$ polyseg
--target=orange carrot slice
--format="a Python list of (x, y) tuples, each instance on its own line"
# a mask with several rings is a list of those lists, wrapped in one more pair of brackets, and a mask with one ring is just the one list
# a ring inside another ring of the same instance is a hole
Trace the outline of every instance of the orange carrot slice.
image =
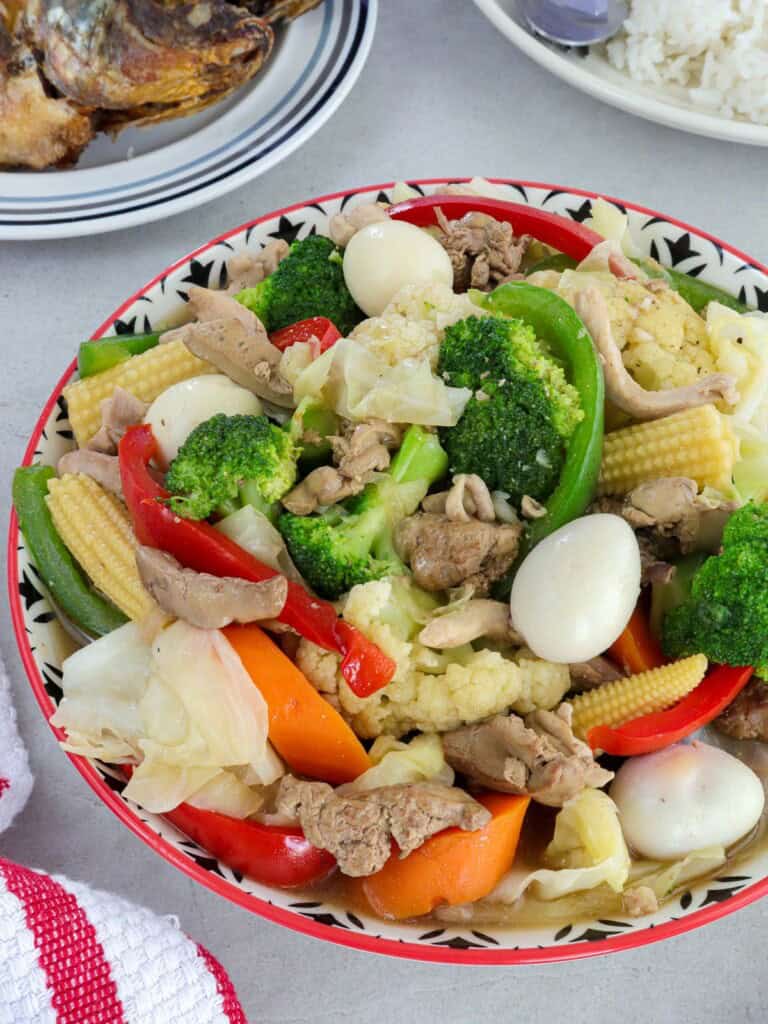
[(646, 614), (642, 606), (638, 604), (633, 612), (628, 624), (609, 650), (609, 655), (624, 668), (628, 674), (636, 674), (656, 668), (667, 663), (658, 641), (651, 631)]
[(297, 667), (257, 625), (229, 625), (222, 632), (239, 656), (251, 678), (264, 697), (269, 709), (269, 739), (291, 769), (299, 774), (338, 784), (353, 780), (372, 765), (364, 748), (350, 727), (339, 714), (316, 690)]
[(514, 859), (523, 822), (530, 798), (497, 793), (486, 793), (476, 798), (493, 814), (485, 828), (472, 832), (452, 828), (436, 834), (402, 860), (396, 849), (381, 871), (358, 882), (366, 901), (379, 916), (401, 919), (425, 915), (441, 904), (456, 905), (472, 902), (485, 896), (493, 889), (510, 867)]

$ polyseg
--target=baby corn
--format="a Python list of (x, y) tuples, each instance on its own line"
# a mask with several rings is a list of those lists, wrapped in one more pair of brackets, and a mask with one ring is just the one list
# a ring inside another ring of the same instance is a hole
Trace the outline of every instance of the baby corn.
[(727, 417), (720, 413), (714, 405), (709, 404), (680, 412), (652, 421), (635, 425), (608, 433), (605, 437), (598, 493), (605, 495), (624, 495), (641, 483), (661, 477), (681, 476), (694, 479), (700, 488), (708, 486), (725, 492), (731, 484), (734, 465), (738, 457), (738, 443)]
[(68, 406), (70, 423), (79, 447), (84, 446), (101, 427), (101, 402), (110, 397), (117, 386), (122, 387), (144, 402), (151, 402), (171, 385), (192, 377), (215, 371), (214, 367), (192, 354), (180, 340), (159, 345), (141, 354), (134, 356), (103, 372), (72, 382), (63, 390)]
[(641, 673), (603, 685), (578, 695), (570, 700), (573, 708), (573, 733), (583, 740), (594, 726), (607, 726), (613, 728), (641, 716), (662, 711), (676, 703), (696, 687), (704, 677), (707, 667), (707, 657), (699, 654)]
[(63, 542), (97, 588), (131, 619), (140, 620), (157, 607), (141, 582), (135, 562), (134, 552), (137, 544), (127, 513), (120, 501), (89, 477), (82, 474), (68, 474), (50, 480), (47, 502), (55, 526)]

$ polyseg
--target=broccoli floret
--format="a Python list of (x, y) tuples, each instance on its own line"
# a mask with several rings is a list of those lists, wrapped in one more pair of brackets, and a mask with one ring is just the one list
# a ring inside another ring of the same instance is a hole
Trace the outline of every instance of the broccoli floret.
[(431, 485), (444, 476), (447, 468), (447, 458), (436, 436), (417, 426), (412, 426), (406, 433), (401, 447), (391, 463), (389, 472), (343, 506), (337, 505), (318, 515), (300, 516), (289, 513), (280, 516), (278, 526), (286, 542), (290, 554), (298, 569), (313, 589), (322, 597), (336, 599), (356, 584), (407, 572), (394, 549), (393, 531), (398, 522), (415, 511)]
[(566, 442), (583, 415), (577, 390), (567, 382), (563, 369), (539, 346), (532, 328), (519, 320), (497, 317), (470, 317), (447, 328), (440, 352), (439, 369), (449, 384), (471, 388), (474, 392), (456, 426), (441, 430), (441, 439), (447, 451), (452, 473), (478, 473), (491, 490), (505, 490), (516, 504), (526, 495), (543, 501), (554, 491), (564, 464)]
[[(761, 504), (751, 503), (746, 505), (736, 513), (730, 516), (724, 528), (722, 542), (725, 549), (744, 544), (763, 545), (768, 549), (768, 504)], [(768, 575), (765, 582), (768, 587)]]
[(583, 416), (577, 389), (568, 383), (563, 367), (542, 349), (531, 326), (518, 319), (491, 316), (479, 318), (472, 316), (447, 327), (440, 351), (439, 370), (451, 386), (474, 389), (483, 388), (486, 382), (502, 382), (524, 378), (540, 382), (551, 408), (551, 418), (558, 433), (567, 440)]
[(258, 316), (269, 333), (311, 317), (322, 316), (331, 320), (344, 337), (365, 317), (355, 303), (344, 281), (341, 253), (330, 239), (320, 236), (310, 236), (291, 245), (288, 255), (280, 262), (276, 270), (256, 286), (242, 290), (236, 298)]
[(246, 504), (252, 504), (267, 515), (274, 515), (276, 502), (295, 484), (298, 451), (289, 431), (281, 429), (265, 416), (233, 415), (218, 414), (196, 427), (187, 438), (170, 467), (166, 480), (166, 488), (173, 494), (168, 503), (179, 515), (196, 520), (205, 519), (213, 513), (225, 515)]
[(708, 558), (694, 576), (689, 598), (665, 617), (662, 628), (663, 649), (669, 657), (680, 657), (703, 652), (713, 661), (736, 666), (752, 665), (759, 676), (768, 680), (768, 506), (750, 504), (734, 513), (729, 520), (723, 535), (723, 548), (720, 555)]
[(542, 501), (548, 497), (556, 487), (565, 457), (563, 441), (552, 422), (547, 401), (541, 386), (524, 378), (509, 381), (484, 400), (471, 397), (457, 425), (441, 431), (441, 439), (449, 458), (451, 473), (477, 473), (491, 490), (499, 490), (508, 493), (513, 504), (519, 505), (524, 495)]
[(339, 506), (318, 515), (302, 516), (285, 513), (278, 519), (278, 525), (294, 562), (306, 580), (322, 598), (336, 599), (356, 584), (403, 573), (404, 569), (399, 560), (378, 556), (376, 542), (386, 528), (386, 512), (382, 507), (365, 515), (345, 513)]

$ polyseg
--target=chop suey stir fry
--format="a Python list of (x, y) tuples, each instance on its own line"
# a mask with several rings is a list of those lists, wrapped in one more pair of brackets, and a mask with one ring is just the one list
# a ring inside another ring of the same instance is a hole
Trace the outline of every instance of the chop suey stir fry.
[[(109, 337), (80, 346), (79, 375), (64, 390), (76, 446), (54, 467), (24, 466), (14, 476), (14, 501), (27, 545), (56, 606), (91, 641), (65, 660), (57, 724), (67, 750), (123, 767), (127, 797), (170, 820), (214, 855), (262, 882), (279, 886), (344, 885), (346, 898), (385, 917), (404, 919), (430, 914), (457, 921), (546, 920), (565, 914), (648, 914), (689, 879), (713, 872), (760, 831), (765, 795), (745, 740), (768, 741), (768, 322), (713, 287), (636, 255), (622, 215), (598, 200), (591, 228), (483, 196), (470, 186), (427, 199), (346, 209), (320, 234), (231, 257), (226, 290), (190, 287), (187, 320), (156, 335)], [(723, 739), (690, 739), (712, 720)]]

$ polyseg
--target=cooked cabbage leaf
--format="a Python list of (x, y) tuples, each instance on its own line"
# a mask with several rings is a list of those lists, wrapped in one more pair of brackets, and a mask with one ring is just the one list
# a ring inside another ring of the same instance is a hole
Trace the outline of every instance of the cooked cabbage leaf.
[(346, 338), (339, 341), (318, 358), (308, 361), (308, 350), (298, 349), (298, 344), (290, 347), (280, 363), (281, 373), (293, 384), (295, 402), (300, 403), (306, 397), (318, 398), (346, 420), (361, 421), (373, 417), (381, 418), (388, 422), (438, 426), (454, 426), (458, 421), (471, 394), (468, 389), (450, 387), (439, 377), (433, 374), (427, 359), (406, 359), (394, 366), (390, 366), (357, 340)]
[(726, 410), (733, 415), (736, 424), (747, 424), (764, 433), (768, 428), (768, 315), (755, 311), (739, 313), (717, 302), (710, 302), (707, 307), (706, 320), (712, 354), (718, 371), (735, 377), (739, 394), (738, 404)]
[(437, 734), (420, 734), (406, 744), (390, 736), (379, 736), (369, 751), (373, 766), (353, 781), (338, 788), (337, 792), (349, 794), (387, 786), (429, 781), (449, 786), (453, 785), (454, 772), (445, 760), (441, 740)]
[(283, 537), (266, 516), (252, 505), (246, 505), (217, 522), (215, 527), (256, 558), (293, 581), (301, 583), (302, 579), (287, 550)]
[(621, 892), (629, 876), (630, 858), (618, 819), (618, 809), (608, 795), (599, 790), (587, 788), (566, 803), (556, 817), (554, 836), (545, 853), (545, 861), (553, 866), (549, 869), (541, 869), (528, 873), (513, 869), (488, 897), (489, 901), (513, 903), (530, 887), (534, 896), (542, 900), (555, 900), (571, 893), (591, 889), (606, 883), (614, 892)]
[(733, 476), (733, 484), (738, 497), (745, 503), (751, 501), (762, 503), (768, 500), (768, 434), (757, 429), (748, 424), (737, 424), (735, 431), (739, 441), (739, 457), (734, 467)]
[(618, 243), (626, 256), (633, 257), (641, 256), (642, 252), (633, 238), (627, 215), (621, 211), (618, 207), (602, 198), (598, 197), (591, 201), (591, 217), (585, 221), (585, 225), (600, 234), (604, 239)]
[[(90, 757), (139, 762), (123, 794), (158, 814), (194, 797), (207, 807), (243, 817), (262, 806), (259, 792), (249, 797), (240, 786), (269, 785), (282, 774), (282, 765), (267, 740), (268, 714), (264, 698), (253, 684), (236, 653), (219, 631), (198, 629), (178, 621), (160, 633), (150, 645), (137, 625), (130, 622), (66, 659), (62, 683), (64, 698), (54, 717), (54, 723), (67, 731), (65, 749)], [(228, 769), (236, 770), (232, 780), (223, 776)]]
[(145, 733), (138, 705), (144, 694), (149, 676), (151, 649), (137, 624), (130, 622), (77, 651), (64, 661), (62, 685), (64, 695), (51, 723), (67, 731), (66, 750), (114, 763), (121, 763), (141, 755), (139, 743)]
[(686, 882), (710, 873), (720, 867), (726, 861), (726, 850), (721, 846), (715, 845), (691, 852), (682, 859), (672, 862), (639, 861), (633, 864), (630, 876), (631, 888), (642, 886), (650, 888), (660, 902), (664, 900), (680, 886)]
[(262, 808), (266, 798), (265, 787), (246, 784), (235, 770), (221, 770), (207, 783), (190, 795), (188, 801), (192, 806), (204, 810), (211, 810), (237, 818), (245, 818), (254, 814)]

